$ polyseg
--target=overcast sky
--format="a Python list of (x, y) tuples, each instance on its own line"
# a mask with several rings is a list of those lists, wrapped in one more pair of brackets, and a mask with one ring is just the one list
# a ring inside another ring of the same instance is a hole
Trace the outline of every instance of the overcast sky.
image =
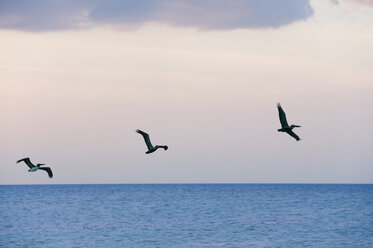
[[(121, 183), (373, 183), (373, 0), (342, 0), (338, 1), (312, 0), (238, 0), (234, 1), (212, 0), (201, 1), (193, 0), (100, 1), (94, 0), (16, 1), (0, 1), (0, 184)], [(289, 123), (303, 126), (295, 130), (302, 140), (297, 142), (287, 134), (276, 132), (280, 126), (276, 105), (277, 101), (281, 103), (287, 115)], [(50, 180), (44, 171), (29, 173), (27, 165), (14, 163), (24, 157), (30, 157), (34, 163), (44, 163), (52, 168), (55, 176)], [(146, 148), (141, 136), (134, 131), (138, 128), (150, 133), (153, 144), (167, 144), (170, 148), (146, 155)]]

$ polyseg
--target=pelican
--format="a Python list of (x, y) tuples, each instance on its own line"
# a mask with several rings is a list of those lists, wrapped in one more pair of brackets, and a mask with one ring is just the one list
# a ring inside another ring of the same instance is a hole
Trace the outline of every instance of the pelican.
[(164, 145), (159, 145), (153, 146), (151, 142), (148, 134), (138, 129), (137, 128), (136, 132), (142, 135), (146, 144), (148, 149), (149, 150), (144, 153), (149, 154), (155, 152), (157, 149), (162, 148), (165, 150), (169, 149), (168, 148), (168, 146)]
[(282, 128), (277, 130), (279, 131), (277, 132), (285, 132), (287, 133), (298, 141), (301, 139), (291, 130), (294, 129), (296, 127), (302, 127), (297, 125), (291, 124), (293, 125), (289, 126), (286, 119), (286, 115), (282, 108), (280, 103), (278, 103), (277, 106), (279, 114), (279, 118), (281, 123)]
[(30, 172), (34, 172), (40, 169), (46, 171), (48, 174), (49, 178), (52, 178), (53, 176), (52, 170), (48, 167), (39, 167), (45, 164), (39, 164), (39, 163), (35, 166), (36, 165), (32, 164), (29, 158), (24, 158), (19, 160), (18, 159), (17, 163), (23, 162), (22, 161), (26, 163), (26, 165), (31, 169), (27, 170)]

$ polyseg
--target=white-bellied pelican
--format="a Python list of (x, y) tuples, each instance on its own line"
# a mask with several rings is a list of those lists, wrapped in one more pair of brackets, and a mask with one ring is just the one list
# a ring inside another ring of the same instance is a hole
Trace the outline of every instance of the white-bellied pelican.
[(287, 133), (298, 141), (301, 139), (291, 130), (294, 129), (296, 127), (300, 127), (302, 126), (295, 125), (293, 124), (289, 126), (287, 122), (286, 115), (281, 106), (280, 103), (277, 103), (278, 113), (279, 111), (279, 117), (281, 124), (282, 128), (277, 130), (279, 131), (277, 132), (285, 132)]
[(138, 129), (137, 128), (136, 132), (142, 135), (146, 144), (146, 145), (148, 149), (149, 150), (145, 153), (148, 154), (155, 152), (157, 149), (162, 148), (165, 150), (169, 149), (168, 148), (168, 146), (164, 145), (159, 145), (153, 146), (151, 142), (148, 134)]
[(32, 164), (29, 158), (27, 158), (29, 157), (18, 160), (17, 163), (23, 162), (22, 161), (26, 163), (26, 165), (31, 169), (27, 170), (30, 172), (34, 172), (40, 169), (46, 171), (48, 174), (49, 178), (52, 178), (53, 176), (52, 170), (48, 167), (39, 167), (45, 164), (39, 164), (39, 163), (36, 165)]

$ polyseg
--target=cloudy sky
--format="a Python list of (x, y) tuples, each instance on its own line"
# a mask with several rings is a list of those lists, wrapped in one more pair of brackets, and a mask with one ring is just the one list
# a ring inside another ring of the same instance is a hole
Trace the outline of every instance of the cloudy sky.
[[(0, 184), (91, 183), (373, 183), (373, 0), (265, 0), (142, 0), (109, 1), (87, 0), (0, 0)], [(290, 122), (303, 126), (295, 131), (303, 139), (297, 142), (286, 134), (276, 132), (280, 127), (276, 105), (280, 101)], [(53, 168), (55, 178), (49, 179), (45, 172), (27, 173), (27, 167), (14, 161), (29, 156), (34, 163), (44, 163)], [(140, 135), (134, 132), (138, 128), (147, 131), (155, 144), (167, 144), (170, 149), (146, 155), (145, 145)]]

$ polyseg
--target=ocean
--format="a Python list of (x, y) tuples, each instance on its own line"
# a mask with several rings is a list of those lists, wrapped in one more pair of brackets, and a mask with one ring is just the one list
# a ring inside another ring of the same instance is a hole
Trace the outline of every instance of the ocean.
[(177, 248), (194, 247), (314, 247), (320, 248), (324, 247), (373, 248), (373, 185), (293, 184), (152, 184), (137, 185), (119, 184), (117, 185), (40, 185), (0, 186), (0, 247), (10, 248), (59, 247), (67, 248), (89, 247), (122, 248), (173, 247)]

